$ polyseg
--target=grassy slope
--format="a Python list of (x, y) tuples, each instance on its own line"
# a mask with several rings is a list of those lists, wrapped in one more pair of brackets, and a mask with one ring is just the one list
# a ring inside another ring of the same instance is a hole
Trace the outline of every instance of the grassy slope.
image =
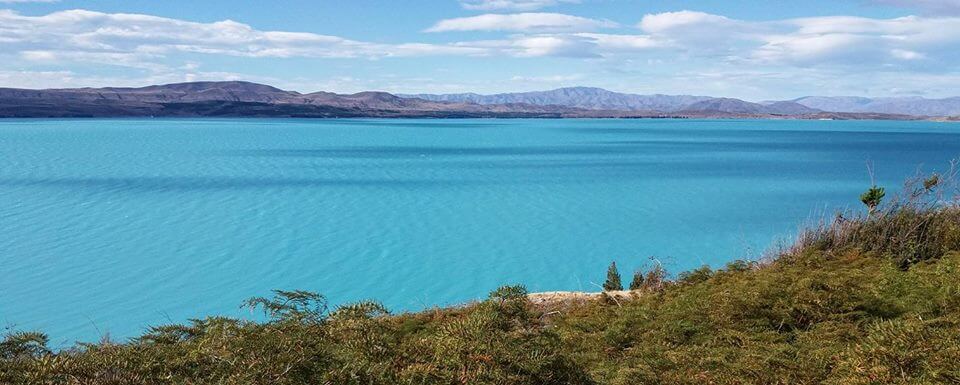
[(874, 383), (960, 383), (960, 254), (952, 252), (934, 262), (923, 262), (904, 272), (877, 255), (851, 250), (835, 256), (812, 249), (796, 259), (779, 261), (759, 269), (734, 268), (644, 297), (621, 308), (597, 303), (561, 317), (557, 329), (575, 360), (590, 368), (593, 378), (602, 383), (629, 384), (660, 383), (738, 383), (772, 384), (833, 383), (837, 384)]
[(135, 384), (720, 384), (960, 384), (960, 212), (955, 208), (920, 210), (898, 207), (870, 218), (842, 222), (806, 233), (798, 246), (765, 263), (736, 262), (721, 271), (696, 270), (663, 285), (648, 285), (630, 302), (596, 301), (549, 308), (531, 306), (519, 288), (506, 288), (493, 293), (490, 300), (464, 307), (390, 316), (376, 303), (362, 303), (327, 312), (322, 298), (300, 291), (252, 301), (272, 315), (272, 321), (258, 324), (219, 317), (157, 328), (137, 340), (120, 344), (105, 342), (55, 354), (44, 350), (42, 334), (14, 333), (0, 344), (0, 383)]

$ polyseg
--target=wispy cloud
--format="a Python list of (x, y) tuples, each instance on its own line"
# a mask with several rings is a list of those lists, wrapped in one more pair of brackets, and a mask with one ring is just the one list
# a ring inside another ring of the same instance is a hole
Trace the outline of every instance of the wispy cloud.
[(889, 19), (880, 19), (846, 16), (816, 17), (765, 21), (745, 21), (700, 12), (683, 11), (648, 15), (637, 25), (651, 40), (683, 50), (689, 54), (724, 52), (728, 59), (758, 63), (802, 65), (854, 65), (862, 69), (873, 67), (902, 65), (928, 59), (944, 65), (956, 58), (960, 42), (960, 17), (939, 17), (935, 18), (912, 16)]
[(588, 32), (592, 29), (614, 26), (612, 22), (551, 13), (492, 14), (440, 21), (430, 32), (492, 30), (510, 31), (515, 34), (492, 40), (470, 40), (438, 44), (413, 42), (389, 44), (360, 41), (337, 36), (287, 31), (265, 31), (231, 20), (203, 23), (139, 14), (114, 14), (80, 10), (63, 11), (39, 16), (27, 16), (8, 10), (0, 10), (0, 54), (38, 62), (74, 61), (131, 66), (148, 66), (151, 61), (178, 53), (189, 53), (260, 58), (310, 57), (317, 58), (378, 58), (446, 55), (463, 56), (521, 56), (608, 57), (656, 50), (661, 57), (672, 55), (721, 57), (731, 61), (801, 65), (854, 63), (861, 67), (868, 65), (888, 66), (922, 62), (947, 66), (960, 54), (960, 17), (907, 17), (883, 19), (844, 16), (803, 18), (755, 22), (698, 12), (684, 11), (645, 15), (637, 25), (639, 32), (615, 34)]
[(929, 15), (960, 15), (960, 0), (871, 0), (872, 4), (883, 5), (907, 8), (920, 10)]
[(257, 30), (248, 25), (230, 20), (208, 23), (202, 23), (138, 14), (112, 14), (81, 10), (62, 11), (40, 16), (25, 16), (9, 10), (0, 10), (0, 52), (18, 53), (27, 59), (56, 60), (60, 59), (121, 64), (129, 63), (134, 60), (117, 60), (118, 57), (147, 59), (180, 52), (249, 57), (268, 57), (369, 58), (428, 55), (470, 55), (487, 53), (485, 49), (453, 44), (383, 44), (357, 41), (334, 36), (297, 32)]
[[(152, 81), (225, 78), (242, 75), (226, 71), (206, 71), (181, 67), (186, 60), (204, 61), (207, 55), (269, 60), (275, 58), (302, 58), (360, 60), (438, 56), (465, 56), (504, 60), (544, 57), (571, 58), (569, 71), (584, 72), (584, 79), (593, 79), (586, 73), (601, 65), (625, 71), (639, 71), (636, 84), (683, 70), (701, 74), (709, 72), (728, 74), (729, 78), (700, 76), (690, 86), (739, 89), (759, 93), (760, 88), (748, 89), (747, 84), (783, 84), (803, 77), (805, 82), (816, 79), (825, 90), (837, 83), (853, 88), (852, 78), (867, 81), (866, 74), (901, 74), (904, 79), (935, 79), (941, 83), (954, 85), (960, 53), (960, 16), (912, 16), (886, 19), (848, 16), (816, 17), (753, 21), (694, 11), (667, 12), (641, 16), (633, 28), (604, 29), (617, 23), (557, 13), (488, 14), (440, 21), (429, 29), (433, 43), (412, 42), (380, 43), (306, 32), (261, 30), (233, 20), (203, 23), (148, 15), (70, 10), (35, 16), (0, 9), (0, 72), (0, 84), (19, 84), (35, 78), (41, 84), (87, 85), (100, 79), (91, 74), (101, 73), (104, 66), (119, 66)], [(750, 68), (761, 73), (786, 74), (784, 79), (749, 75), (735, 77), (737, 68)], [(512, 74), (501, 76), (506, 83), (548, 81), (549, 75), (512, 78)], [(485, 39), (450, 39), (471, 34), (440, 34), (454, 31), (485, 31)], [(873, 90), (896, 89), (894, 75), (885, 75)], [(436, 80), (435, 87), (446, 87), (450, 79)], [(24, 68), (35, 69), (35, 75), (25, 75)], [(402, 90), (401, 79), (390, 86)], [(98, 69), (84, 73), (84, 67)], [(586, 64), (574, 69), (579, 60)], [(353, 82), (358, 87), (369, 85)]]
[(561, 3), (579, 3), (579, 0), (461, 0), (461, 4), (464, 8), (469, 10), (490, 11), (530, 11), (558, 5)]
[(469, 17), (457, 18), (441, 20), (425, 31), (430, 32), (469, 31), (501, 31), (524, 32), (563, 31), (581, 31), (601, 28), (618, 27), (613, 21), (592, 19), (557, 13), (519, 13), (517, 14), (487, 14)]
[(581, 74), (572, 74), (568, 75), (559, 75), (537, 76), (523, 76), (517, 75), (512, 77), (510, 80), (516, 82), (529, 83), (562, 84), (577, 81), (583, 80), (584, 76)]

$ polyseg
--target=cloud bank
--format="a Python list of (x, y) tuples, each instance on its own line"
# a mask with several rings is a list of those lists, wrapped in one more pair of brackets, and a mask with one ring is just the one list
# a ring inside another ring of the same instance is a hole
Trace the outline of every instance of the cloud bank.
[(883, 5), (907, 8), (920, 10), (929, 15), (960, 15), (960, 0), (872, 0), (872, 4)]
[(464, 9), (483, 11), (530, 11), (555, 6), (564, 3), (579, 3), (579, 0), (462, 0), (460, 3)]
[(591, 30), (601, 28), (613, 28), (619, 26), (615, 23), (607, 20), (598, 20), (556, 13), (520, 13), (516, 14), (487, 14), (476, 16), (441, 20), (432, 27), (425, 31), (430, 32), (471, 31), (506, 31), (519, 32)]
[[(960, 16), (910, 16), (884, 19), (848, 16), (811, 17), (761, 21), (740, 20), (721, 15), (686, 10), (636, 16), (630, 25), (557, 13), (528, 12), (509, 14), (487, 14), (442, 20), (427, 29), (434, 42), (371, 42), (307, 32), (261, 30), (233, 20), (204, 23), (148, 15), (69, 10), (34, 16), (0, 9), (0, 58), (9, 64), (0, 66), (8, 78), (32, 69), (28, 66), (12, 67), (11, 62), (42, 64), (42, 76), (60, 76), (69, 71), (73, 80), (82, 72), (74, 66), (118, 66), (144, 71), (153, 76), (186, 71), (180, 67), (188, 60), (202, 60), (203, 55), (247, 58), (252, 61), (274, 58), (302, 58), (348, 60), (377, 60), (436, 56), (496, 58), (566, 58), (597, 61), (596, 66), (624, 72), (658, 65), (662, 72), (675, 67), (701, 74), (746, 67), (759, 72), (843, 78), (872, 73), (898, 73), (928, 79), (935, 74), (946, 80), (960, 69)], [(466, 31), (495, 34), (494, 39), (461, 39)], [(517, 78), (517, 74), (505, 74), (505, 79)], [(211, 77), (227, 73), (213, 71)], [(935, 2), (945, 6), (952, 2)]]
[(63, 11), (40, 16), (25, 16), (9, 10), (0, 10), (0, 47), (4, 53), (15, 53), (29, 60), (70, 60), (127, 63), (180, 52), (247, 57), (373, 58), (446, 55), (465, 56), (542, 56), (609, 57), (646, 51), (666, 55), (716, 56), (721, 51), (729, 61), (807, 65), (874, 61), (879, 65), (894, 65), (921, 61), (945, 63), (955, 58), (960, 41), (960, 17), (933, 17), (912, 16), (889, 19), (878, 19), (844, 16), (801, 18), (759, 22), (738, 20), (719, 15), (688, 11), (644, 15), (632, 33), (596, 33), (594, 29), (616, 27), (616, 23), (554, 13), (489, 14), (441, 21), (427, 30), (434, 33), (454, 31), (508, 31), (516, 34), (493, 40), (457, 41), (441, 44), (416, 42), (388, 44), (359, 41), (337, 36), (288, 31), (263, 31), (232, 20), (203, 23), (138, 14), (115, 14), (78, 10)]

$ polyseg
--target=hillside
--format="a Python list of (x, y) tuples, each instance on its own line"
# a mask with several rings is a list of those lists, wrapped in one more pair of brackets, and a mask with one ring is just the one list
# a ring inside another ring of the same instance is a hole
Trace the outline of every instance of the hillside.
[(939, 197), (956, 195), (955, 188), (932, 176), (906, 190), (905, 198), (884, 205), (871, 215), (844, 215), (801, 233), (795, 246), (779, 250), (759, 262), (736, 261), (717, 271), (706, 267), (669, 278), (657, 265), (640, 275), (634, 291), (614, 297), (602, 294), (533, 302), (521, 286), (506, 286), (492, 292), (487, 300), (458, 307), (394, 315), (375, 302), (362, 302), (329, 310), (324, 296), (307, 292), (278, 290), (272, 298), (252, 298), (246, 305), (264, 311), (268, 319), (258, 322), (214, 317), (155, 327), (129, 342), (100, 341), (52, 353), (42, 333), (10, 332), (0, 343), (0, 384), (656, 384), (947, 384), (960, 382), (960, 207)]

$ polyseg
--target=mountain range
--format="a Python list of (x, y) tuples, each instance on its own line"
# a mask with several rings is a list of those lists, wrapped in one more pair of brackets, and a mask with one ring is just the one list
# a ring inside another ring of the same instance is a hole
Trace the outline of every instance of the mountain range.
[(0, 88), (0, 117), (104, 117), (127, 116), (233, 116), (268, 117), (562, 117), (636, 115), (617, 112), (602, 112), (559, 106), (520, 104), (481, 105), (473, 103), (441, 102), (412, 98), (403, 98), (384, 92), (363, 92), (352, 94), (338, 94), (327, 92), (302, 93), (283, 90), (267, 85), (238, 81), (219, 82), (192, 82), (133, 88), (105, 87), (101, 88), (47, 89), (40, 90)]
[(960, 115), (960, 97), (955, 97), (940, 99), (930, 99), (919, 97), (895, 97), (879, 98), (849, 97), (815, 97), (811, 96), (792, 100), (795, 102), (813, 108), (827, 111), (848, 112), (866, 112), (900, 114), (919, 116), (955, 116)]
[(601, 88), (583, 87), (571, 87), (545, 91), (483, 95), (472, 93), (450, 94), (433, 94), (397, 95), (403, 97), (437, 101), (467, 103), (472, 103), (484, 105), (518, 103), (537, 105), (556, 105), (596, 110), (651, 111), (671, 112), (678, 111), (682, 107), (709, 100), (714, 98), (703, 96), (681, 95), (638, 95), (613, 92)]
[(112, 117), (135, 116), (219, 116), (282, 117), (424, 117), (447, 118), (469, 117), (578, 118), (655, 118), (659, 117), (718, 118), (871, 119), (911, 119), (960, 115), (960, 98), (937, 99), (907, 98), (807, 97), (792, 100), (755, 103), (738, 99), (685, 95), (642, 95), (613, 92), (599, 88), (580, 87), (564, 88), (548, 91), (487, 95), (471, 94), (430, 94), (398, 95), (382, 92), (363, 92), (352, 94), (339, 94), (327, 92), (302, 93), (249, 82), (226, 81), (222, 82), (192, 82), (133, 88), (14, 89), (0, 87), (0, 117)]
[(753, 103), (737, 99), (687, 95), (645, 95), (613, 92), (601, 88), (585, 87), (570, 87), (545, 91), (483, 95), (471, 93), (451, 94), (402, 94), (397, 96), (437, 101), (478, 103), (477, 104), (521, 103), (537, 105), (556, 105), (599, 110), (679, 112), (700, 111), (720, 111), (734, 113), (786, 115), (814, 114), (818, 112), (864, 113), (940, 117), (960, 115), (960, 97), (937, 99), (928, 99), (920, 97), (897, 97), (875, 98), (840, 96), (836, 97), (809, 96), (785, 101), (768, 101)]

